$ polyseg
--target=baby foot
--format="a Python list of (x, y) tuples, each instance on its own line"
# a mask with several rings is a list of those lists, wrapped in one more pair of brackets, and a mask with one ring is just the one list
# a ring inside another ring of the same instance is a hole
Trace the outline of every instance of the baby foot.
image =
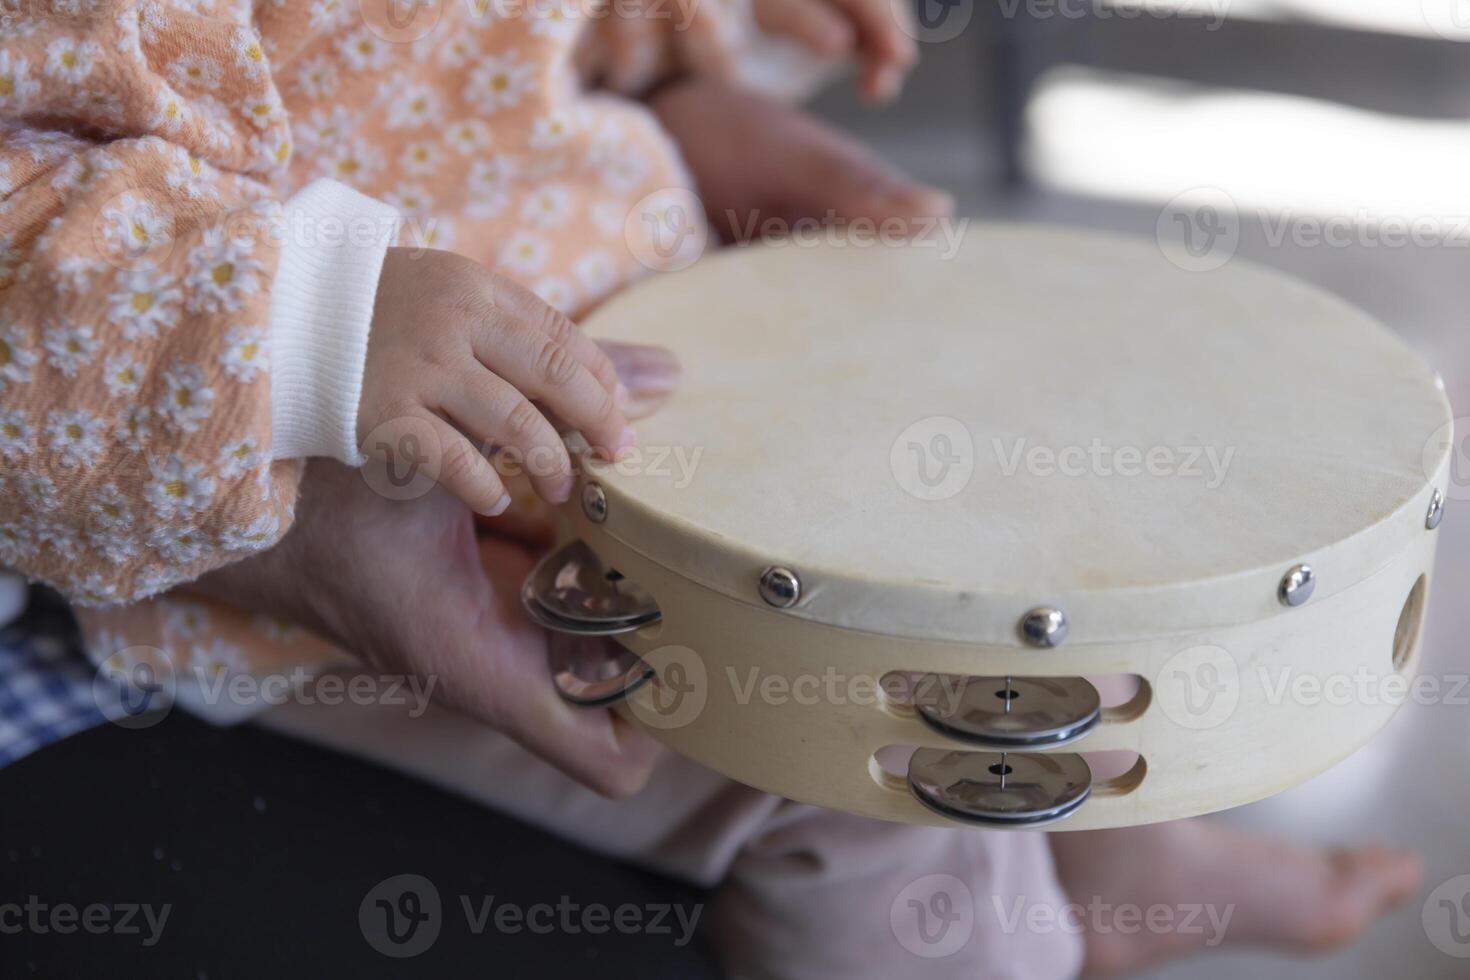
[[(1089, 975), (1127, 975), (1174, 957), (1226, 944), (1254, 944), (1296, 951), (1326, 950), (1350, 942), (1383, 913), (1418, 893), (1423, 871), (1417, 856), (1375, 845), (1319, 850), (1243, 833), (1206, 820), (1185, 820), (1132, 828), (1050, 835), (1059, 878), (1070, 899), (1084, 908), (1086, 949), (1084, 972)], [(1170, 918), (1158, 921), (1180, 923), (1178, 928), (1148, 926), (1149, 909), (1168, 910)], [(1141, 925), (1124, 920), (1123, 907), (1142, 909)], [(1182, 926), (1192, 915), (1192, 928)]]

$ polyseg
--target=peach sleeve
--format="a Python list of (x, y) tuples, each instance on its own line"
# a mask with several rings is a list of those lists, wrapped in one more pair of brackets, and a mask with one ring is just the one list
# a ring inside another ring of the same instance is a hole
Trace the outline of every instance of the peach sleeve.
[[(310, 282), (325, 253), (302, 252), (288, 217), (303, 211), (273, 194), (290, 155), (289, 130), (265, 52), (253, 27), (154, 3), (97, 2), (85, 4), (21, 4), (0, 35), (0, 460), (0, 560), (87, 606), (141, 599), (275, 543), (291, 523), (301, 462), (321, 442), (274, 404), (273, 387), (309, 391), (316, 386), (308, 348), (361, 357), (369, 312), (346, 326), (315, 315), (323, 300), (281, 286), (286, 279)], [(375, 285), (384, 245), (344, 258), (359, 287)], [(285, 340), (293, 363), (271, 357)], [(332, 337), (333, 328), (361, 336)]]

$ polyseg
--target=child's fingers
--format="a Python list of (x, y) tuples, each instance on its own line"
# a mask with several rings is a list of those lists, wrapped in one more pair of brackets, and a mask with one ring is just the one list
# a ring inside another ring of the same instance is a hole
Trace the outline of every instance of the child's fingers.
[(756, 4), (756, 21), (763, 30), (773, 35), (789, 37), (797, 41), (819, 56), (834, 57), (845, 54), (851, 50), (856, 40), (856, 33), (851, 22), (830, 5), (829, 0), (768, 0)]
[[(495, 517), (506, 510), (511, 501), (505, 487), (494, 468), (465, 436), (442, 418), (425, 408), (420, 408), (386, 421), (374, 429), (375, 441), (363, 449), (370, 455), (367, 465), (387, 466), (391, 474), (401, 474), (405, 463), (416, 467), (426, 463), (439, 484), (477, 513)], [(410, 461), (390, 456), (404, 446), (412, 446), (415, 458)], [(433, 444), (425, 447), (422, 439), (426, 429), (431, 433)]]
[(479, 322), (471, 334), (472, 349), (479, 362), (529, 397), (537, 399), (580, 431), (591, 446), (610, 457), (631, 442), (632, 434), (617, 400), (616, 385), (610, 391), (584, 366), (570, 346), (536, 327), (509, 316)]
[(907, 4), (895, 4), (887, 0), (829, 0), (850, 17), (857, 29), (864, 58), (860, 86), (864, 97), (878, 101), (891, 101), (899, 95), (906, 75), (919, 58), (912, 23), (900, 22), (899, 17), (911, 18)]
[(569, 498), (573, 477), (570, 457), (556, 427), (512, 384), (477, 366), (451, 382), (436, 400), (435, 407), (447, 414), (458, 427), (484, 447), (509, 447), (517, 452), (537, 494), (550, 503), (560, 504)]
[(542, 300), (534, 293), (515, 283), (502, 283), (496, 300), (513, 315), (538, 328), (554, 341), (563, 345), (609, 392), (616, 393), (620, 380), (619, 374), (609, 355), (585, 334), (577, 324)]

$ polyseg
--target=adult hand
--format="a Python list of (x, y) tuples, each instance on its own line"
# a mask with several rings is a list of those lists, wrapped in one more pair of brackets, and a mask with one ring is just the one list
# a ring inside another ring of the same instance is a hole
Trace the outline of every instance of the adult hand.
[[(513, 542), (494, 538), (477, 539), (471, 510), (440, 488), (411, 501), (392, 501), (374, 491), (360, 472), (327, 460), (313, 460), (306, 469), (293, 528), (274, 549), (206, 576), (190, 588), (224, 601), (310, 628), (380, 670), (437, 678), (434, 697), (500, 731), (593, 790), (618, 798), (640, 790), (656, 761), (658, 745), (609, 711), (569, 707), (556, 693), (548, 663), (548, 634), (528, 621), (519, 604), (519, 588), (537, 556)], [(647, 348), (609, 350), (633, 396), (631, 405), (649, 406), (651, 392), (671, 390), (678, 368), (671, 354)]]
[(725, 242), (745, 240), (759, 233), (760, 222), (772, 217), (789, 223), (805, 218), (826, 219), (832, 211), (838, 219), (912, 220), (915, 234), (922, 234), (928, 219), (948, 217), (953, 212), (954, 200), (947, 192), (917, 182), (851, 138), (799, 110), (761, 96), (716, 82), (695, 80), (665, 89), (649, 104), (680, 147), (712, 223)]

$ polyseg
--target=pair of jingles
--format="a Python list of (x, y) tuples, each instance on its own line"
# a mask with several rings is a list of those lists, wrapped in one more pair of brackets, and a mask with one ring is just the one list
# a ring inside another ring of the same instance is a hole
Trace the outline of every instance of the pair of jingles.
[[(522, 598), (534, 619), (563, 634), (618, 636), (621, 659), (554, 665), (562, 695), (580, 704), (610, 704), (681, 753), (762, 791), (873, 817), (915, 823), (1089, 829), (1183, 817), (1252, 801), (1298, 783), (1355, 751), (1388, 721), (1413, 670), (1449, 467), (1452, 418), (1440, 381), (1402, 343), (1364, 314), (1321, 292), (1240, 261), (1204, 274), (1172, 265), (1153, 243), (1082, 233), (1003, 226), (971, 230), (955, 256), (924, 247), (739, 248), (630, 290), (586, 324), (594, 336), (664, 345), (678, 352), (686, 374), (671, 404), (641, 427), (640, 451), (617, 464), (589, 462), (566, 514), (566, 544), (529, 578)], [(1100, 698), (1098, 678), (1121, 678), (1133, 692), (1121, 705)], [(912, 750), (905, 774), (881, 764), (898, 747)], [(1096, 759), (1113, 759), (1117, 774), (1094, 776)]]

